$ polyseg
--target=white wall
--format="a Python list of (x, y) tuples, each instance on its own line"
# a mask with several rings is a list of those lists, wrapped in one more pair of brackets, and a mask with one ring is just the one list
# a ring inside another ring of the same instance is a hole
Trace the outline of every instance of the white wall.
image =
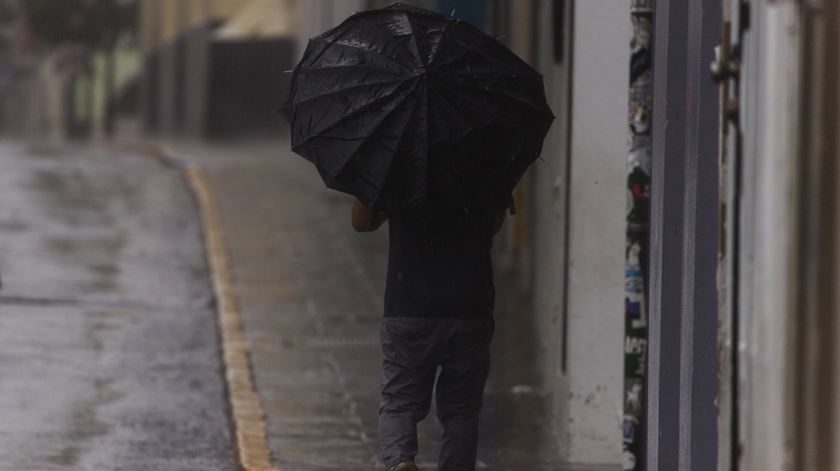
[(795, 132), (795, 118), (798, 105), (797, 48), (799, 44), (797, 6), (792, 2), (755, 2), (751, 30), (747, 38), (744, 68), (745, 97), (743, 115), (745, 128), (742, 227), (740, 319), (741, 337), (737, 349), (740, 364), (739, 393), (740, 432), (744, 449), (738, 469), (776, 471), (792, 469), (794, 423), (792, 419), (793, 399), (791, 362), (793, 345), (791, 315), (796, 312), (796, 294), (789, 273), (795, 273), (797, 204), (797, 176)]
[[(568, 83), (569, 79), (568, 40), (564, 46), (564, 61), (556, 64), (553, 53), (553, 22), (552, 1), (542, 0), (539, 7), (540, 29), (538, 48), (539, 67), (544, 79), (548, 101), (556, 118), (544, 143), (543, 160), (537, 160), (531, 167), (533, 207), (532, 216), (532, 277), (531, 282), (536, 329), (540, 343), (542, 378), (541, 388), (549, 393), (551, 402), (565, 409), (567, 393), (562, 377), (561, 359), (563, 348), (563, 324), (565, 247), (566, 225), (566, 181), (569, 105)], [(559, 454), (564, 457), (566, 450), (560, 449)]]
[[(587, 0), (575, 2), (572, 111), (569, 215), (564, 214), (566, 150), (566, 80), (563, 66), (543, 66), (554, 110), (558, 117), (544, 151), (546, 162), (537, 162), (535, 183), (534, 294), (546, 355), (545, 386), (554, 392), (555, 421), (561, 459), (570, 463), (620, 470), (622, 443), (624, 304), (623, 300), (626, 191), (626, 157), (629, 50), (631, 31), (629, 0)], [(567, 370), (561, 371), (562, 338), (563, 238), (565, 224), (569, 224)], [(551, 34), (541, 34), (540, 55), (542, 63), (550, 59)], [(543, 20), (544, 31), (550, 32), (550, 21)]]

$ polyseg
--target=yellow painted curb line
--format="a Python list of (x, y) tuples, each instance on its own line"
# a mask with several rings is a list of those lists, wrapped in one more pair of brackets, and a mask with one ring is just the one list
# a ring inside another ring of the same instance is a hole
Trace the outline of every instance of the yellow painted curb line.
[[(237, 296), (233, 287), (228, 258), (218, 209), (211, 187), (202, 171), (195, 167), (188, 167), (184, 172), (189, 186), (197, 198), (205, 241), (206, 255), (210, 268), (217, 307), (224, 372), (233, 422), (238, 463), (244, 471), (281, 471), (271, 466), (271, 453), (268, 446), (264, 411), (254, 382), (247, 339), (246, 339)], [(157, 155), (166, 154), (165, 148)]]

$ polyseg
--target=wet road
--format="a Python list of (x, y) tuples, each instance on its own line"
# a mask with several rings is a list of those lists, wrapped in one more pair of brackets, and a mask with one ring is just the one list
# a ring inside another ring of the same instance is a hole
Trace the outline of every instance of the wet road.
[[(266, 411), (269, 443), (279, 469), (298, 471), (337, 470), (356, 471), (382, 469), (378, 457), (377, 418), (381, 357), (378, 340), (387, 257), (387, 225), (374, 234), (356, 234), (350, 226), (350, 197), (325, 189), (312, 165), (289, 153), (287, 142), (272, 142), (248, 145), (174, 146), (180, 158), (202, 166), (215, 192), (230, 256), (231, 268), (250, 345), (256, 383)], [(497, 275), (497, 328), (494, 343), (494, 358), (485, 398), (478, 468), (496, 471), (549, 470), (562, 469), (554, 461), (557, 452), (547, 426), (545, 399), (538, 386), (533, 329), (523, 298), (510, 290), (511, 282)], [(424, 470), (435, 469), (440, 430), (433, 411), (421, 426), (421, 451), (417, 461)]]
[[(60, 150), (0, 143), (0, 270), (4, 284), (0, 294), (0, 471), (79, 470), (235, 470), (210, 286), (195, 203), (178, 171), (152, 158), (78, 147)], [(283, 142), (228, 145), (179, 145), (177, 157), (203, 168), (216, 197), (253, 364), (255, 380), (267, 416), (268, 440), (275, 464), (284, 471), (380, 470), (376, 429), (381, 357), (378, 340), (387, 256), (387, 226), (373, 234), (356, 234), (350, 227), (350, 197), (325, 190), (312, 166), (289, 153)], [(482, 419), (479, 469), (505, 471), (566, 469), (552, 461), (556, 455), (535, 367), (533, 332), (524, 299), (510, 289), (510, 281), (497, 276), (497, 321), (493, 362)], [(421, 427), (421, 469), (435, 468), (440, 433), (433, 411)]]
[(0, 142), (0, 273), (4, 285), (0, 293), (0, 470), (18, 471), (77, 470), (234, 470), (213, 310), (194, 202), (179, 172), (145, 156), (122, 155), (90, 148), (35, 148)]

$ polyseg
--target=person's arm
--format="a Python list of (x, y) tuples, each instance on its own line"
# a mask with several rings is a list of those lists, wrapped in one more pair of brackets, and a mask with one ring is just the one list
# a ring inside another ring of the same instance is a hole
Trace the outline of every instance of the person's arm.
[(387, 213), (371, 210), (364, 205), (360, 200), (356, 199), (352, 208), (352, 227), (358, 232), (372, 232), (379, 228), (385, 221), (388, 217)]

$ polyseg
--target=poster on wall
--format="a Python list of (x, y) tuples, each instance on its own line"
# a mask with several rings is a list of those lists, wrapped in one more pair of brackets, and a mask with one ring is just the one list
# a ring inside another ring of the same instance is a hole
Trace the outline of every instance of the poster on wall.
[(653, 18), (651, 0), (633, 0), (631, 8), (632, 29), (628, 112), (627, 193), (625, 272), (625, 335), (623, 441), (623, 470), (628, 471), (641, 471), (644, 467), (644, 458), (647, 333), (648, 241), (651, 158), (652, 56), (652, 24)]

